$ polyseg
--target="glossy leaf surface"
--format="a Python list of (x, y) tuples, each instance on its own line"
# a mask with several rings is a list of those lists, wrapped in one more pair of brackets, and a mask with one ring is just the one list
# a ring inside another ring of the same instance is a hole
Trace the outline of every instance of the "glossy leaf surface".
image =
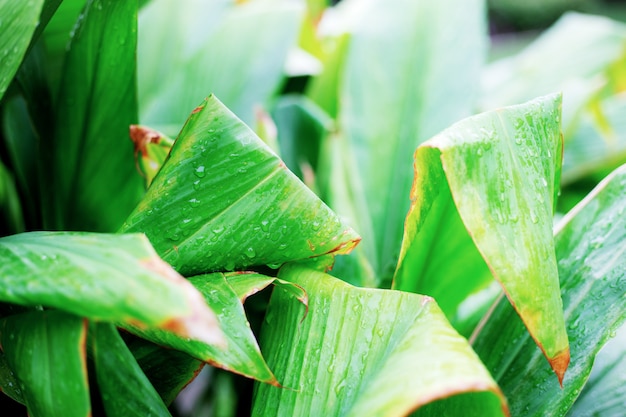
[(580, 395), (567, 415), (581, 417), (617, 417), (624, 413), (624, 402), (626, 398), (626, 386), (625, 382), (626, 368), (626, 357), (625, 353), (626, 341), (626, 326), (622, 326), (618, 331), (608, 334), (612, 339), (607, 341), (606, 345), (599, 351), (595, 359), (589, 379)]
[(55, 229), (115, 232), (139, 201), (143, 190), (142, 181), (135, 168), (132, 145), (128, 138), (128, 126), (137, 121), (136, 79), (135, 70), (137, 1), (91, 0), (88, 4), (74, 32), (66, 57), (56, 109), (54, 140), (42, 141), (45, 151), (53, 155), (52, 177), (53, 185), (49, 187), (49, 199), (54, 202), (47, 227)]
[(0, 36), (0, 55), (2, 58), (2, 65), (0, 65), (0, 99), (2, 98), (18, 69), (26, 52), (39, 21), (40, 13), (45, 0), (18, 1), (8, 0), (2, 0), (0, 3)]
[[(558, 189), (562, 148), (560, 125), (560, 95), (550, 95), (524, 104), (474, 116), (457, 123), (418, 148), (415, 155), (416, 180), (412, 194), (413, 202), (407, 218), (401, 258), (396, 275), (395, 288), (427, 294), (445, 300), (447, 288), (441, 285), (441, 281), (463, 289), (454, 301), (466, 291), (467, 280), (474, 280), (474, 287), (480, 286), (486, 263), (496, 279), (500, 282), (511, 303), (552, 365), (560, 382), (569, 362), (569, 350), (563, 315), (552, 231), (554, 199)], [(483, 259), (479, 259), (477, 250), (468, 249), (470, 236)], [(453, 267), (453, 261), (458, 256), (460, 262)], [(456, 275), (451, 283), (449, 274)]]
[(465, 404), (465, 416), (506, 416), (506, 404), (497, 387), (469, 346), (450, 326), (432, 298), (398, 291), (356, 288), (326, 274), (301, 266), (289, 264), (281, 269), (279, 276), (303, 287), (310, 296), (308, 314), (303, 306), (295, 303), (278, 288), (274, 291), (262, 330), (261, 343), (268, 361), (284, 388), (256, 384), (252, 415), (337, 415), (348, 416), (371, 415), (404, 415), (433, 401), (465, 393), (473, 398)]
[(499, 383), (510, 402), (512, 415), (539, 416), (564, 416), (578, 396), (589, 375), (595, 355), (626, 319), (626, 256), (626, 218), (624, 212), (626, 205), (626, 166), (622, 166), (604, 181), (582, 202), (566, 215), (557, 228), (555, 240), (565, 317), (571, 346), (572, 362), (563, 382), (562, 390), (554, 381), (549, 368), (541, 359), (541, 355), (528, 336), (512, 308), (505, 302), (500, 302), (477, 337), (474, 348)]
[(93, 319), (131, 323), (143, 326), (157, 326), (184, 336), (219, 344), (222, 340), (221, 332), (217, 325), (215, 314), (208, 309), (199, 293), (167, 264), (160, 260), (145, 237), (140, 235), (117, 235), (59, 232), (32, 232), (0, 238), (0, 301), (29, 306), (43, 305), (60, 309)]
[(137, 362), (113, 325), (106, 323), (93, 323), (90, 327), (90, 336), (93, 340), (93, 354), (98, 384), (106, 413), (107, 417), (146, 416), (171, 416), (163, 401), (139, 366)]
[(215, 0), (208, 2), (200, 0), (181, 2), (173, 0), (153, 0), (141, 11), (139, 24), (138, 77), (141, 108), (141, 122), (158, 128), (168, 134), (173, 134), (186, 119), (189, 113), (202, 98), (214, 93), (236, 114), (249, 125), (254, 121), (253, 113), (255, 105), (264, 105), (278, 87), (283, 75), (283, 70), (288, 49), (294, 46), (303, 10), (297, 2), (276, 2), (268, 1), (238, 2)]
[[(212, 345), (196, 341), (190, 341), (186, 338), (177, 336), (158, 330), (143, 330), (127, 327), (127, 329), (141, 337), (160, 345), (179, 350), (185, 352), (193, 357), (218, 367), (277, 386), (278, 382), (262, 356), (255, 337), (250, 328), (242, 303), (245, 298), (271, 284), (276, 279), (257, 274), (228, 274), (216, 273), (191, 277), (189, 281), (203, 294), (207, 304), (216, 312), (220, 328), (229, 329), (225, 334), (227, 349), (223, 350)], [(298, 303), (295, 298), (306, 301), (306, 297), (302, 290), (290, 284), (278, 281), (278, 285), (292, 287), (288, 290), (294, 303)], [(233, 281), (233, 288), (229, 285)]]
[(252, 265), (279, 264), (290, 260), (307, 258), (329, 253), (346, 253), (361, 239), (354, 231), (343, 223), (334, 213), (287, 169), (282, 161), (245, 125), (216, 98), (212, 95), (194, 111), (174, 144), (169, 157), (153, 181), (144, 198), (122, 227), (124, 231), (140, 231), (146, 233), (158, 253), (177, 270), (185, 276), (212, 271), (242, 269)]
[(10, 316), (0, 321), (0, 340), (6, 361), (19, 383), (19, 390), (24, 399), (30, 416), (51, 416), (86, 417), (91, 414), (90, 406), (85, 353), (86, 323), (84, 319), (58, 311), (38, 311)]
[[(480, 71), (486, 47), (484, 12), (484, 2), (480, 0), (451, 0), (441, 1), (419, 0), (387, 1), (379, 0), (364, 3), (356, 1), (349, 2), (353, 19), (348, 49), (340, 84), (339, 102), (341, 106), (339, 113), (340, 126), (353, 146), (373, 226), (374, 236), (363, 236), (377, 243), (377, 258), (371, 262), (379, 265), (378, 273), (382, 279), (390, 279), (396, 265), (401, 243), (404, 218), (409, 207), (409, 196), (412, 180), (412, 156), (417, 145), (461, 118), (471, 114), (474, 99), (478, 93), (476, 80)], [(449, 52), (453, 44), (454, 53)]]

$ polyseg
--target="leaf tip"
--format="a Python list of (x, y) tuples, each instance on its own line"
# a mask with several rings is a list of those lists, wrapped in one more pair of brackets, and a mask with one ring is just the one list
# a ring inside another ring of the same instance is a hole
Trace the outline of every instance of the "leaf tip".
[(551, 367), (557, 376), (561, 388), (563, 388), (563, 382), (564, 376), (570, 362), (570, 351), (568, 346), (567, 348), (557, 354), (552, 358), (548, 359)]

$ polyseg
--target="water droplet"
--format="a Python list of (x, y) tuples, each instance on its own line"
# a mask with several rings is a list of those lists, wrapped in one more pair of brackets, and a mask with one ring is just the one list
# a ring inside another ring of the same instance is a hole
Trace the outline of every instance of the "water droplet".
[(501, 202), (504, 202), (506, 198), (505, 193), (500, 193), (500, 194), (499, 198)]
[(264, 220), (262, 221), (261, 222), (261, 229), (265, 232), (269, 232), (269, 222), (268, 220)]
[(384, 335), (384, 330), (383, 328), (379, 328), (376, 333), (379, 337), (383, 337)]
[(234, 261), (229, 259), (229, 260), (226, 261), (225, 268), (228, 271), (233, 271), (235, 269), (235, 265)]
[(250, 247), (249, 246), (245, 252), (245, 254), (248, 258), (252, 259), (256, 257), (256, 253), (254, 249), (255, 248)]
[(199, 190), (200, 188), (200, 180), (195, 180), (192, 185), (195, 190)]
[(193, 198), (189, 200), (189, 203), (192, 208), (198, 207), (200, 205), (200, 201), (198, 199), (194, 198)]
[(483, 155), (483, 150), (480, 148), (478, 148), (476, 152), (476, 153), (478, 157), (482, 157)]
[(205, 167), (201, 165), (197, 167), (196, 167), (194, 171), (195, 175), (200, 178), (202, 178), (206, 175), (205, 168)]
[(534, 210), (530, 210), (530, 218), (532, 223), (537, 224), (539, 221), (539, 219), (537, 215)]
[(281, 243), (278, 247), (279, 250), (283, 250), (287, 248), (287, 244)]
[(313, 221), (311, 225), (313, 230), (316, 231), (318, 231), (319, 230), (321, 226), (320, 222), (316, 221)]

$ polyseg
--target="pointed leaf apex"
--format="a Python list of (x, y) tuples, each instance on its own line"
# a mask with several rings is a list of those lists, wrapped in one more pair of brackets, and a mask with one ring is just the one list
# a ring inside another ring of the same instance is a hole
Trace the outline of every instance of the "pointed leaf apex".
[(570, 351), (568, 346), (566, 349), (560, 352), (552, 358), (548, 359), (551, 367), (557, 376), (561, 388), (563, 388), (563, 382), (564, 376), (570, 362)]

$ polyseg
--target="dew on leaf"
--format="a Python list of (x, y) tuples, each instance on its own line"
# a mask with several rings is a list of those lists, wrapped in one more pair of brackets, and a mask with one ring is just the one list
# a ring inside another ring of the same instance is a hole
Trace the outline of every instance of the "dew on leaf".
[(202, 178), (206, 176), (205, 167), (202, 165), (199, 166), (194, 169), (194, 173), (197, 177)]

